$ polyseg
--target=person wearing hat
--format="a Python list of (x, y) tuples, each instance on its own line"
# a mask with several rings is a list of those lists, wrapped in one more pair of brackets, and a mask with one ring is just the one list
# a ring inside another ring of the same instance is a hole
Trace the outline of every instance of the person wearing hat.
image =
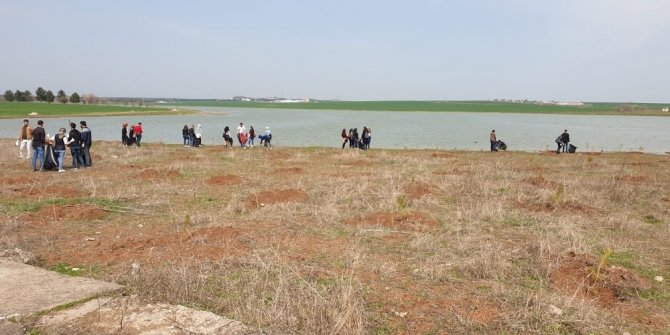
[(32, 135), (32, 143), (31, 141), (32, 149), (32, 163), (33, 171), (38, 171), (36, 163), (37, 159), (41, 160), (40, 161), (40, 166), (39, 170), (42, 171), (44, 164), (44, 146), (46, 142), (46, 136), (45, 132), (43, 128), (43, 121), (39, 119), (37, 123), (38, 127), (33, 130)]
[(87, 126), (86, 121), (80, 121), (81, 131), (81, 145), (82, 149), (81, 154), (84, 161), (84, 167), (90, 167), (92, 162), (91, 161), (90, 148), (92, 145), (92, 135), (90, 130)]
[(22, 127), (19, 129), (19, 133), (17, 142), (17, 146), (19, 146), (19, 155), (20, 159), (24, 158), (24, 147), (25, 149), (25, 158), (30, 160), (31, 156), (31, 147), (32, 147), (31, 143), (33, 136), (33, 129), (30, 127), (28, 119), (24, 119)]

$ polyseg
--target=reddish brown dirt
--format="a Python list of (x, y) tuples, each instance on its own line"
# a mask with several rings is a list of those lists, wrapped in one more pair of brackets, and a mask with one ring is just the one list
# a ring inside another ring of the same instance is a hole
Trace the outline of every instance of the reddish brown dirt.
[(599, 260), (595, 257), (588, 255), (578, 255), (570, 253), (564, 257), (559, 267), (552, 272), (551, 277), (553, 288), (567, 295), (575, 295), (582, 298), (596, 301), (603, 307), (612, 308), (617, 304), (632, 299), (639, 292), (649, 289), (650, 285), (646, 280), (629, 270), (619, 267), (604, 265), (599, 268)]
[(215, 176), (210, 178), (206, 180), (206, 184), (213, 185), (229, 185), (240, 184), (245, 180), (242, 177), (234, 175), (222, 175), (220, 176)]
[(626, 175), (624, 176), (616, 176), (615, 179), (617, 182), (629, 184), (634, 184), (643, 183), (649, 181), (649, 177), (647, 176), (635, 175)]
[(569, 200), (562, 203), (558, 204), (552, 202), (534, 203), (530, 203), (516, 202), (516, 207), (519, 208), (529, 210), (535, 212), (552, 212), (560, 210), (563, 211), (567, 211), (571, 213), (592, 213), (603, 212), (599, 210), (590, 206), (573, 201)]
[(272, 204), (278, 203), (295, 202), (304, 202), (308, 199), (308, 195), (305, 191), (298, 189), (287, 189), (285, 190), (269, 191), (261, 192), (256, 194), (252, 194), (247, 201), (247, 207), (252, 208), (258, 208)]
[(433, 172), (433, 174), (438, 175), (444, 175), (463, 176), (467, 176), (472, 175), (472, 172), (468, 171), (469, 170), (464, 170), (456, 168), (453, 169), (449, 171), (437, 171)]
[(559, 185), (559, 183), (552, 181), (548, 180), (543, 176), (541, 175), (537, 175), (539, 176), (531, 177), (523, 179), (524, 182), (537, 187), (539, 188), (548, 189), (556, 189)]
[(190, 229), (184, 228), (177, 232), (165, 232), (160, 229), (143, 229), (137, 228), (129, 232), (116, 232), (108, 230), (103, 230), (101, 235), (95, 235), (95, 240), (90, 241), (84, 236), (74, 236), (69, 240), (63, 241), (55, 248), (55, 252), (46, 254), (44, 259), (47, 263), (70, 262), (75, 258), (81, 264), (113, 265), (136, 261), (158, 264), (167, 261), (171, 262), (186, 261), (212, 261), (228, 255), (238, 255), (249, 250), (245, 243), (248, 239), (243, 231), (234, 227), (212, 227), (197, 229)]
[(368, 166), (372, 163), (371, 162), (359, 159), (360, 160), (347, 160), (339, 161), (335, 164), (342, 166)]
[(46, 206), (34, 214), (25, 214), (22, 221), (37, 225), (47, 225), (49, 222), (66, 220), (79, 221), (84, 221), (99, 220), (107, 215), (107, 211), (92, 205), (49, 205), (51, 206)]
[(149, 168), (150, 169), (145, 169), (138, 173), (137, 177), (143, 180), (151, 180), (160, 179), (175, 178), (180, 176), (179, 172), (174, 170), (164, 170)]
[(419, 199), (425, 196), (432, 194), (432, 188), (429, 184), (421, 182), (412, 182), (405, 186), (405, 192), (413, 199)]
[(301, 174), (305, 171), (302, 168), (298, 167), (289, 167), (285, 168), (281, 168), (274, 170), (274, 173), (278, 175), (294, 175)]
[(382, 226), (406, 230), (423, 230), (437, 227), (438, 225), (437, 221), (424, 217), (421, 213), (409, 211), (407, 212), (398, 213), (386, 212), (381, 212), (360, 218), (351, 219), (344, 222), (345, 224), (354, 225), (359, 225)]

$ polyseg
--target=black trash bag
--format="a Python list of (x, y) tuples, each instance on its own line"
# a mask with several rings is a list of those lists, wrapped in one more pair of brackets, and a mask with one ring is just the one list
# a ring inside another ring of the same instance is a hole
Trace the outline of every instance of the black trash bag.
[(42, 168), (44, 170), (56, 170), (58, 169), (58, 165), (53, 148), (51, 144), (47, 144), (46, 146), (45, 144), (44, 162)]
[(569, 144), (568, 151), (570, 153), (575, 153), (577, 148), (577, 147), (572, 144)]
[(503, 151), (507, 150), (507, 145), (503, 141), (499, 140), (497, 142), (497, 147), (499, 150), (503, 150)]

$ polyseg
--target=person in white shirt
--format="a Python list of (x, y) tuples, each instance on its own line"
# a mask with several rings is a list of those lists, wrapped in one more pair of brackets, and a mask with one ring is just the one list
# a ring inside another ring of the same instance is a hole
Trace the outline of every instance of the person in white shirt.
[(241, 137), (243, 133), (244, 134), (246, 139), (246, 129), (242, 122), (240, 122), (240, 124), (237, 129), (237, 137), (240, 144), (243, 148), (245, 146), (245, 142), (244, 144)]

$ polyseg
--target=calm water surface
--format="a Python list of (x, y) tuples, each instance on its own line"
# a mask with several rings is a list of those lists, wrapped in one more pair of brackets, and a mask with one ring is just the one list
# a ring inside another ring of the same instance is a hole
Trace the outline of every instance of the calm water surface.
[[(581, 151), (641, 151), (653, 153), (670, 152), (670, 117), (636, 116), (539, 115), (535, 114), (404, 112), (344, 111), (224, 108), (216, 107), (193, 107), (206, 112), (192, 115), (158, 116), (136, 116), (76, 117), (73, 121), (86, 120), (96, 140), (120, 140), (120, 129), (123, 122), (131, 124), (142, 122), (145, 132), (142, 142), (182, 143), (181, 130), (184, 124), (203, 124), (203, 145), (223, 145), (222, 130), (227, 124), (233, 133), (240, 122), (255, 128), (258, 134), (268, 125), (273, 133), (273, 144), (281, 146), (341, 146), (341, 129), (358, 128), (360, 134), (364, 125), (372, 128), (372, 148), (422, 148), (488, 150), (490, 130), (495, 129), (499, 139), (507, 143), (510, 150), (538, 151), (555, 148), (554, 139), (567, 128), (573, 144)], [(15, 138), (22, 119), (2, 119), (0, 123), (0, 138)], [(44, 118), (46, 131), (54, 135), (59, 127), (65, 127), (69, 118)], [(36, 126), (37, 117), (30, 117), (31, 125)]]

